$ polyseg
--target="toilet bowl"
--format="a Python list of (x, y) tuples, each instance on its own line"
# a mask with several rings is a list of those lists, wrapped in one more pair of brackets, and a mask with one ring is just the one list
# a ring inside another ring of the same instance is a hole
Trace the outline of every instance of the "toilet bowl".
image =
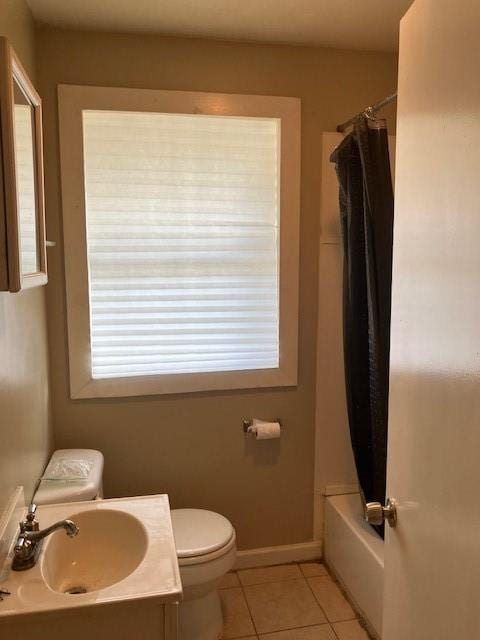
[(172, 523), (183, 589), (184, 597), (180, 605), (179, 623), (181, 640), (218, 640), (222, 634), (223, 618), (217, 588), (224, 575), (233, 568), (236, 557), (236, 535), (231, 523), (223, 516), (211, 511), (195, 509), (179, 509), (171, 511)]
[[(217, 640), (221, 637), (223, 628), (223, 618), (217, 588), (224, 575), (233, 568), (236, 556), (236, 537), (234, 528), (227, 518), (215, 512), (199, 509), (179, 509), (170, 511), (183, 590), (183, 599), (179, 606), (179, 640)], [(96, 450), (85, 450), (65, 449), (54, 452), (47, 469), (65, 467), (65, 478), (52, 480), (47, 472), (42, 478), (33, 500), (37, 505), (92, 500), (102, 497), (103, 455)], [(79, 461), (85, 461), (89, 470), (88, 478), (68, 477), (71, 470), (79, 466)]]

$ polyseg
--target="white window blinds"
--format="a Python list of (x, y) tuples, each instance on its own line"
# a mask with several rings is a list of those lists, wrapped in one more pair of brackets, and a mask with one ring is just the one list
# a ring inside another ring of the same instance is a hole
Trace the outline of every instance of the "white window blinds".
[(92, 378), (103, 378), (180, 373), (233, 371), (275, 368), (279, 366), (279, 215), (280, 119), (83, 110), (84, 155)]
[(34, 137), (34, 132), (32, 120), (32, 105), (20, 104), (14, 104), (15, 159), (18, 201), (19, 233), (21, 240), (21, 268), (23, 274), (32, 274), (38, 271), (38, 261), (36, 215), (35, 172), (34, 164), (35, 160), (33, 141)]

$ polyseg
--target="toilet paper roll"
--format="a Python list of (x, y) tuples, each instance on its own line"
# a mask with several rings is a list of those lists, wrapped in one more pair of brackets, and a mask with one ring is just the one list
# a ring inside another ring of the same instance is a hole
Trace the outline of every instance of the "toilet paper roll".
[(249, 429), (250, 432), (254, 434), (256, 440), (262, 440), (280, 438), (281, 431), (281, 427), (279, 422), (267, 422), (256, 419), (253, 418), (252, 425)]

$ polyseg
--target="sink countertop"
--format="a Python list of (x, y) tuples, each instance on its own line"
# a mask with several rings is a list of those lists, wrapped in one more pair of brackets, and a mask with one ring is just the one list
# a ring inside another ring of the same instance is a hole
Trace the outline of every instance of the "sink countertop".
[[(178, 602), (182, 597), (182, 588), (171, 522), (168, 495), (145, 496), (39, 506), (37, 512), (37, 517), (41, 530), (57, 521), (69, 518), (75, 520), (75, 515), (87, 511), (106, 510), (121, 511), (139, 520), (145, 529), (147, 540), (145, 555), (135, 570), (122, 580), (99, 590), (75, 595), (55, 591), (48, 586), (42, 571), (43, 560), (53, 536), (66, 535), (62, 530), (45, 539), (35, 566), (31, 569), (19, 572), (11, 570), (12, 551), (8, 556), (6, 561), (0, 572), (0, 588), (11, 592), (0, 604), (0, 618), (11, 616), (95, 606), (124, 601), (141, 600), (156, 598), (159, 603)], [(115, 538), (115, 529), (111, 536)], [(126, 547), (125, 554), (130, 551)]]

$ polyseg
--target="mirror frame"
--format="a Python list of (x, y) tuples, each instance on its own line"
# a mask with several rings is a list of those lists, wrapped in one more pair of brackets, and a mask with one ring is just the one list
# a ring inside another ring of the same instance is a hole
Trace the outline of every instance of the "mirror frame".
[[(46, 253), (45, 226), (44, 183), (41, 98), (36, 91), (13, 48), (5, 37), (0, 37), (0, 99), (1, 145), (0, 187), (2, 191), (0, 201), (0, 290), (14, 292), (31, 287), (44, 285), (48, 282)], [(34, 154), (36, 217), (38, 264), (38, 271), (31, 274), (23, 274), (21, 268), (21, 245), (16, 173), (14, 126), (14, 85), (15, 81), (32, 105), (34, 112)]]

